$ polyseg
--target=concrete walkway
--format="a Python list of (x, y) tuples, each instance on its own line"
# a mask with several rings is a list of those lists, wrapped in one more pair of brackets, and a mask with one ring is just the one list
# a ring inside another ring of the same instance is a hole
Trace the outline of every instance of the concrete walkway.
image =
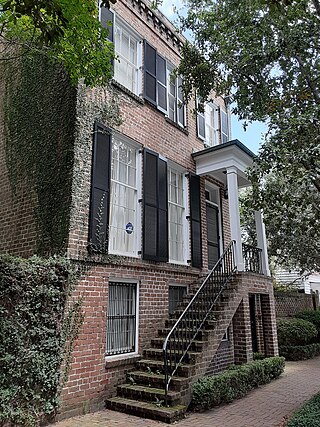
[[(174, 424), (179, 427), (282, 427), (290, 415), (305, 401), (320, 391), (320, 356), (307, 361), (295, 362), (287, 362), (285, 372), (281, 377), (271, 383), (252, 391), (245, 397), (230, 404), (201, 413), (188, 414), (185, 419)], [(54, 424), (54, 427), (162, 427), (168, 425), (160, 422), (144, 419), (116, 412), (107, 410), (74, 418)]]

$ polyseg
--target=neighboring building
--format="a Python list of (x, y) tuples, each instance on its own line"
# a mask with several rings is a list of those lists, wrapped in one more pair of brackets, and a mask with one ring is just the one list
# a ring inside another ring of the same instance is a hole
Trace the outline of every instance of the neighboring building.
[[(213, 98), (205, 106), (205, 112), (194, 116), (195, 101), (183, 106), (179, 77), (172, 79), (170, 73), (180, 60), (179, 50), (184, 40), (175, 31), (171, 23), (160, 13), (141, 0), (118, 0), (111, 13), (102, 8), (100, 19), (104, 23), (112, 19), (109, 36), (120, 59), (114, 61), (114, 81), (110, 88), (119, 102), (122, 124), (117, 123), (117, 109), (112, 117), (107, 107), (114, 101), (109, 92), (102, 89), (87, 89), (80, 85), (77, 92), (68, 104), (61, 95), (58, 83), (50, 93), (49, 88), (37, 88), (45, 96), (59, 94), (59, 104), (52, 103), (52, 110), (60, 116), (62, 133), (55, 149), (58, 157), (68, 142), (72, 141), (72, 162), (65, 162), (63, 157), (55, 172), (48, 170), (48, 187), (64, 170), (68, 178), (51, 200), (56, 216), (52, 214), (51, 233), (40, 242), (44, 245), (62, 232), (59, 216), (60, 205), (67, 206), (63, 220), (68, 226), (60, 239), (59, 248), (84, 269), (76, 292), (83, 296), (85, 319), (74, 351), (70, 374), (62, 396), (62, 413), (67, 416), (104, 407), (106, 398), (111, 398), (118, 392), (120, 398), (107, 401), (109, 407), (166, 420), (179, 414), (153, 405), (140, 407), (138, 400), (162, 401), (164, 394), (146, 390), (151, 383), (154, 388), (164, 388), (162, 344), (186, 303), (205, 280), (210, 269), (216, 265), (214, 272), (206, 282), (210, 287), (206, 294), (200, 293), (200, 302), (195, 302), (176, 332), (184, 347), (171, 338), (167, 361), (170, 369), (178, 369), (169, 389), (181, 387), (180, 392), (168, 394), (168, 402), (187, 404), (190, 397), (190, 384), (201, 376), (217, 373), (234, 363), (243, 363), (252, 359), (254, 350), (270, 356), (277, 355), (277, 346), (273, 291), (269, 271), (263, 222), (260, 214), (256, 213), (258, 248), (242, 247), (239, 214), (238, 189), (250, 185), (244, 171), (252, 164), (253, 153), (237, 140), (230, 140), (230, 114), (222, 97)], [(40, 200), (38, 193), (22, 182), (14, 194), (10, 188), (4, 153), (4, 140), (1, 136), (6, 129), (2, 127), (0, 131), (1, 191), (0, 250), (24, 256), (32, 255), (39, 246), (39, 218), (34, 218), (34, 208), (48, 200)], [(172, 355), (181, 354), (187, 347), (194, 325), (200, 328), (185, 365), (178, 367)], [(55, 130), (52, 124), (43, 125), (40, 120), (38, 130), (45, 139)], [(131, 385), (118, 387), (126, 382), (126, 373), (137, 366), (130, 375)], [(206, 318), (209, 303), (212, 314)]]

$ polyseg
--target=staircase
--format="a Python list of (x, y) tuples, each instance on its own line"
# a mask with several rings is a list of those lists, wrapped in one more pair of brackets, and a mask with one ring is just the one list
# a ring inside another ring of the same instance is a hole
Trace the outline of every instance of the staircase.
[(138, 361), (135, 370), (128, 373), (126, 383), (117, 387), (117, 397), (110, 398), (106, 402), (106, 408), (148, 418), (155, 419), (168, 423), (172, 423), (182, 418), (191, 399), (191, 384), (197, 379), (204, 375), (210, 361), (214, 356), (238, 306), (241, 301), (241, 296), (237, 291), (237, 284), (234, 273), (236, 269), (234, 263), (234, 241), (229, 246), (209, 275), (204, 279), (199, 277), (199, 282), (194, 284), (190, 292), (184, 298), (173, 315), (166, 322), (164, 328), (158, 331), (158, 336), (152, 339), (150, 348), (144, 351), (144, 358)]

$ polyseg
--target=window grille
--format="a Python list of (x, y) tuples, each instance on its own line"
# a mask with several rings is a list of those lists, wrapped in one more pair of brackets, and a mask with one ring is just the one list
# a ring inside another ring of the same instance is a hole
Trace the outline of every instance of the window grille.
[(106, 354), (107, 356), (116, 355), (134, 352), (136, 351), (136, 309), (137, 285), (132, 283), (119, 283), (109, 282), (109, 290), (107, 318)]
[(177, 306), (182, 300), (187, 291), (187, 287), (185, 286), (169, 286), (169, 314), (173, 314), (177, 307)]

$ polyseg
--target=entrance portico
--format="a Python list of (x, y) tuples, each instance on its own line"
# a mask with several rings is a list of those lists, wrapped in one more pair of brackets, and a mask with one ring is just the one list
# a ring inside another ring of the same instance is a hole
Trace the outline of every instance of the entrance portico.
[[(229, 213), (231, 236), (231, 240), (236, 241), (236, 251), (235, 255), (237, 264), (238, 271), (245, 271), (246, 267), (243, 255), (241, 236), (239, 201), (239, 189), (250, 186), (251, 184), (247, 177), (246, 171), (248, 167), (252, 166), (254, 155), (249, 149), (238, 140), (233, 140), (228, 142), (193, 153), (192, 155), (196, 163), (196, 173), (201, 176), (210, 176), (219, 181), (224, 183), (226, 190), (226, 195), (229, 201)], [(255, 216), (257, 239), (258, 246), (261, 252), (261, 258), (259, 261), (261, 272), (266, 275), (270, 275), (268, 264), (266, 236), (261, 212), (255, 212)]]

